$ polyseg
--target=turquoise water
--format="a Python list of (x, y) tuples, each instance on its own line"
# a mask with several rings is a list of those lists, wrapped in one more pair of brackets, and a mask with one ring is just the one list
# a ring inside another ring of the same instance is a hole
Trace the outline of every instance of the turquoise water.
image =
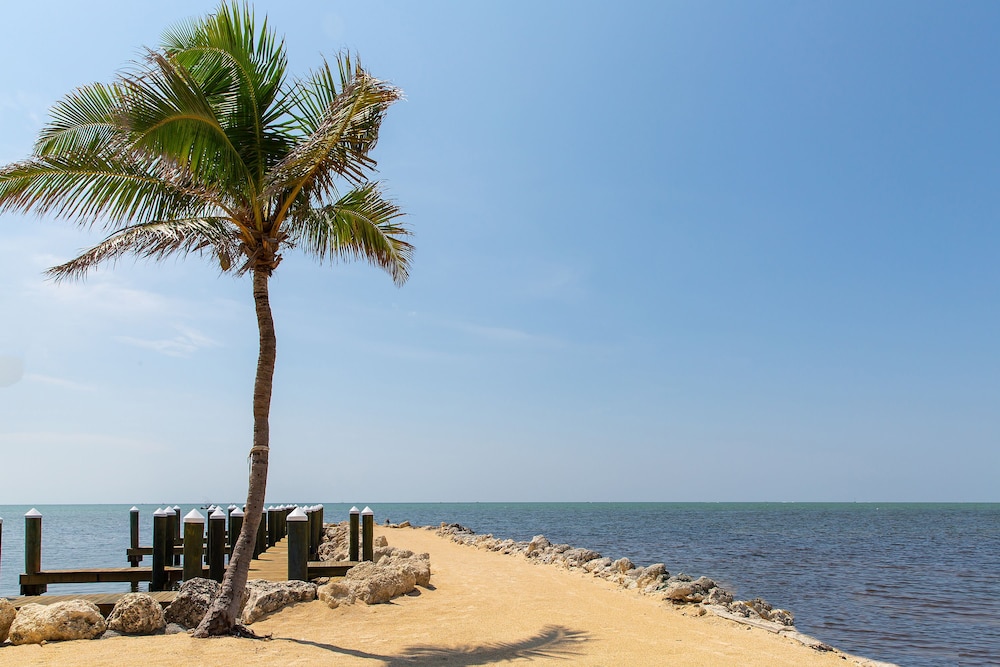
[[(542, 533), (553, 541), (591, 548), (613, 558), (626, 556), (638, 564), (665, 563), (669, 572), (711, 576), (742, 598), (762, 597), (776, 606), (793, 610), (798, 629), (849, 652), (902, 665), (927, 666), (1000, 664), (1000, 504), (614, 503), (446, 503), (438, 504), (372, 504), (378, 522), (409, 520), (417, 525), (458, 522), (480, 533), (525, 540)], [(37, 506), (43, 514), (43, 568), (124, 566), (128, 535), (128, 505)], [(18, 595), (17, 576), (23, 569), (23, 516), (29, 506), (0, 506), (0, 516), (5, 519), (0, 567), (0, 596)], [(50, 593), (125, 591), (128, 585), (51, 585)], [(150, 543), (152, 505), (142, 505), (141, 541)], [(345, 519), (349, 504), (325, 503), (327, 521)], [(193, 505), (180, 503), (185, 514)]]

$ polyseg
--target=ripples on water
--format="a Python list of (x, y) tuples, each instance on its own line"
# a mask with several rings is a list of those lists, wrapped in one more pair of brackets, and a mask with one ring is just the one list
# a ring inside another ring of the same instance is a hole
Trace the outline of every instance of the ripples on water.
[[(521, 504), (469, 504), (385, 504), (374, 506), (378, 522), (409, 520), (417, 525), (458, 522), (480, 532), (524, 541), (543, 533), (551, 540), (593, 549), (613, 558), (626, 556), (639, 565), (664, 562), (670, 572), (710, 576), (742, 598), (760, 597), (795, 613), (797, 628), (845, 651), (881, 660), (919, 667), (1000, 664), (1000, 504), (735, 504), (613, 503)], [(128, 506), (43, 506), (43, 568), (125, 566), (124, 550), (128, 543)], [(0, 506), (0, 516), (5, 517), (0, 595), (17, 595), (17, 576), (23, 568), (23, 516), (28, 506)], [(126, 585), (51, 585), (50, 593), (127, 591)], [(347, 504), (326, 503), (327, 521), (346, 518)], [(152, 506), (141, 506), (143, 544), (149, 541)]]

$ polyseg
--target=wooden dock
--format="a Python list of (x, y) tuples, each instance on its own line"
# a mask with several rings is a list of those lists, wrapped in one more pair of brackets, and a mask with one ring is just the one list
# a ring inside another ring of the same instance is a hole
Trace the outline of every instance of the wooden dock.
[[(250, 562), (249, 579), (255, 579), (271, 581), (286, 581), (288, 577), (288, 539), (281, 539), (256, 559)], [(352, 568), (359, 563), (354, 561), (308, 561), (308, 578), (313, 579), (319, 577), (342, 577)]]

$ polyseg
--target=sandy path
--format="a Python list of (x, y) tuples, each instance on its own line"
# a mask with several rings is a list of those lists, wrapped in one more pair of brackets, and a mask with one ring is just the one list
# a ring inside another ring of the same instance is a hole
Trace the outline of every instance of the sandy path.
[(588, 575), (453, 543), (429, 531), (414, 529), (378, 529), (376, 533), (386, 535), (390, 545), (431, 553), (432, 588), (379, 606), (351, 605), (332, 610), (319, 601), (292, 606), (253, 625), (255, 632), (274, 634), (271, 641), (223, 639), (195, 640), (186, 635), (112, 638), (107, 640), (54, 643), (43, 646), (0, 647), (0, 665), (222, 665), (336, 665), (368, 667), (414, 665), (485, 665), (508, 661), (538, 664), (611, 666), (674, 665), (710, 666), (725, 665), (788, 667), (854, 664), (839, 654), (817, 652), (793, 640), (711, 616), (695, 617)]

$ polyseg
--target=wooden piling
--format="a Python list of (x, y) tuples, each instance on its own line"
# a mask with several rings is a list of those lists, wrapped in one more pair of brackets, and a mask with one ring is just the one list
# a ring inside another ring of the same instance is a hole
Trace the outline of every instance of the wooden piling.
[(3, 523), (3, 519), (4, 518), (0, 517), (0, 564), (2, 564), (2, 541)]
[(165, 568), (167, 561), (169, 545), (167, 519), (168, 515), (174, 512), (159, 508), (153, 513), (153, 533), (152, 566), (151, 579), (149, 587), (150, 591), (163, 591), (166, 583), (166, 575)]
[(267, 508), (267, 548), (273, 547), (278, 540), (278, 527), (277, 518), (278, 512), (275, 507), (272, 506)]
[(166, 532), (165, 536), (166, 544), (166, 551), (165, 566), (171, 566), (175, 565), (175, 560), (174, 547), (176, 538), (175, 536), (179, 527), (178, 518), (172, 507), (167, 506), (163, 509), (166, 516)]
[(195, 509), (193, 509), (183, 518), (184, 530), (183, 580), (203, 577), (203, 567), (202, 562), (205, 518)]
[(349, 560), (355, 562), (360, 560), (359, 540), (360, 522), (360, 510), (354, 505), (349, 511)]
[(241, 509), (235, 507), (229, 514), (229, 525), (228, 532), (229, 538), (228, 542), (229, 550), (227, 551), (231, 560), (240, 532), (241, 532), (245, 514)]
[[(37, 574), (41, 569), (42, 516), (37, 509), (33, 508), (24, 515), (25, 521), (25, 574)], [(21, 595), (40, 595), (46, 592), (48, 585), (42, 584), (20, 585)]]
[(374, 524), (373, 511), (367, 506), (361, 511), (362, 521), (362, 530), (363, 534), (362, 538), (363, 558), (364, 561), (374, 561), (373, 545), (374, 537)]
[[(140, 510), (135, 506), (129, 509), (130, 519), (130, 547), (133, 549), (139, 549), (139, 528)], [(128, 557), (129, 562), (131, 567), (138, 567), (142, 556), (134, 555)], [(133, 582), (131, 585), (132, 592), (138, 592), (139, 589), (138, 582)]]
[(314, 536), (315, 536), (314, 553), (316, 560), (319, 560), (319, 548), (322, 543), (324, 535), (324, 506), (321, 504), (317, 504), (317, 514), (315, 531)]
[(309, 518), (299, 507), (294, 510), (290, 510), (286, 518), (288, 531), (288, 569), (287, 576), (288, 580), (308, 581), (309, 539)]
[(226, 513), (219, 507), (209, 516), (208, 529), (208, 554), (210, 578), (221, 583), (225, 570), (226, 536)]
[(257, 559), (267, 548), (268, 520), (268, 515), (266, 510), (262, 510), (261, 520), (258, 527), (252, 558)]
[[(167, 508), (168, 510), (172, 509), (176, 518), (174, 525), (174, 536), (173, 547), (183, 544), (181, 539), (182, 523), (181, 510), (180, 506), (176, 505), (171, 508)], [(177, 553), (175, 549), (171, 549), (174, 567), (181, 565), (181, 555)]]

